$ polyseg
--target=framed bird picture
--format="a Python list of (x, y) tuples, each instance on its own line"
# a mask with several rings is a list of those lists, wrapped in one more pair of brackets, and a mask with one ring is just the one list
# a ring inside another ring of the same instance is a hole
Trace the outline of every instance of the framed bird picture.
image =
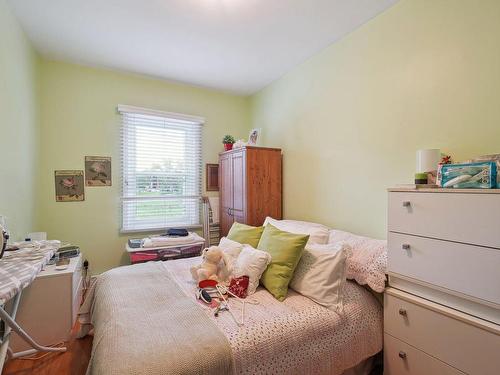
[(85, 156), (85, 186), (112, 186), (111, 169), (111, 157)]
[(84, 201), (84, 172), (81, 170), (55, 170), (55, 185), (56, 201), (61, 202)]

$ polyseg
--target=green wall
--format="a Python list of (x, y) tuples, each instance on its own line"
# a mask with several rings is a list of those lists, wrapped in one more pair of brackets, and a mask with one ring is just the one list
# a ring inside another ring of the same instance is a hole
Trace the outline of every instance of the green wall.
[[(66, 63), (43, 60), (40, 64), (40, 152), (37, 191), (38, 214), (37, 219), (37, 230), (46, 231), (49, 237), (78, 244), (90, 262), (92, 274), (129, 262), (124, 247), (128, 237), (120, 234), (120, 117), (116, 112), (116, 105), (125, 104), (206, 117), (206, 122), (203, 129), (203, 162), (218, 162), (218, 152), (222, 150), (221, 140), (224, 134), (231, 133), (238, 137), (246, 136), (250, 127), (249, 99), (216, 91), (150, 79), (140, 76), (84, 67)], [(112, 156), (113, 187), (86, 187), (84, 202), (56, 202), (54, 191), (54, 169), (83, 169), (85, 155)]]
[(460, 160), (483, 154), (500, 152), (500, 2), (496, 0), (404, 0), (288, 73), (252, 98), (253, 125), (263, 128), (264, 144), (284, 148), (284, 217), (316, 221), (359, 233), (383, 238), (386, 234), (386, 188), (394, 184), (412, 182), (415, 168), (415, 150), (422, 148), (439, 148)]
[(35, 174), (35, 160), (37, 152), (36, 131), (37, 102), (36, 97), (37, 82), (36, 73), (38, 57), (23, 32), (4, 0), (0, 0), (0, 215), (7, 216), (7, 224), (13, 239), (17, 240), (22, 239), (33, 227), (35, 200), (36, 179)]
[[(474, 2), (466, 0), (404, 0), (310, 59), (250, 98), (128, 74), (39, 59), (7, 7), (4, 0), (0, 0), (0, 138), (2, 142), (0, 168), (0, 214), (6, 215), (16, 239), (33, 230), (47, 231), (50, 237), (78, 244), (91, 263), (91, 273), (97, 273), (128, 262), (124, 247), (128, 237), (120, 235), (120, 122), (115, 110), (118, 103), (202, 116), (207, 120), (203, 133), (204, 162), (216, 162), (222, 136), (227, 132), (245, 139), (251, 126), (263, 128), (263, 145), (282, 147), (284, 152), (284, 208), (286, 217), (316, 221), (370, 236), (386, 237), (386, 188), (397, 183), (411, 182), (415, 166), (415, 151), (420, 148), (440, 148), (459, 160), (482, 154), (500, 152), (500, 43), (500, 2), (493, 0)], [(113, 156), (113, 187), (87, 188), (85, 202), (55, 203), (53, 173), (57, 169), (82, 169), (85, 155)]]

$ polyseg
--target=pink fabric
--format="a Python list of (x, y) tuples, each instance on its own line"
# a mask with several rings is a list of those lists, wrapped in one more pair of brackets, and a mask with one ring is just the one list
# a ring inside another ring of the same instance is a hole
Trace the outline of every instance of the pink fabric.
[(361, 285), (367, 285), (373, 290), (380, 293), (384, 291), (385, 287), (387, 264), (387, 241), (374, 239), (357, 235), (351, 233), (338, 230), (330, 230), (329, 243), (344, 242), (351, 246), (352, 253), (347, 259), (347, 271), (346, 275), (347, 279), (353, 279)]

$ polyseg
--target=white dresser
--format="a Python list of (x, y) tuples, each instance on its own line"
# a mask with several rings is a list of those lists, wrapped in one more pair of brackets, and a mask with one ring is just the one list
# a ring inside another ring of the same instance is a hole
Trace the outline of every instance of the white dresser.
[(500, 189), (488, 190), (469, 189), (465, 190), (437, 189), (412, 190), (404, 189), (389, 189), (388, 218), (388, 261), (389, 287), (385, 292), (384, 313), (384, 373), (388, 375), (479, 374), (500, 374)]
[[(69, 267), (64, 270), (56, 270), (54, 265), (45, 266), (33, 283), (24, 290), (21, 299), (16, 320), (40, 345), (52, 345), (69, 339), (72, 327), (75, 323), (82, 296), (82, 260), (81, 255), (70, 259)], [(31, 349), (14, 331), (11, 338), (10, 346), (14, 352)]]

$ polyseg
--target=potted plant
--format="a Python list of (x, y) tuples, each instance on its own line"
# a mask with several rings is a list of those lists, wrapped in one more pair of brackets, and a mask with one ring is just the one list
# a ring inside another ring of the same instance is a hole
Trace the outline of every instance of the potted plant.
[(224, 145), (224, 150), (227, 151), (232, 150), (233, 146), (233, 145), (235, 142), (235, 140), (233, 136), (229, 135), (225, 135), (222, 141), (222, 142)]

